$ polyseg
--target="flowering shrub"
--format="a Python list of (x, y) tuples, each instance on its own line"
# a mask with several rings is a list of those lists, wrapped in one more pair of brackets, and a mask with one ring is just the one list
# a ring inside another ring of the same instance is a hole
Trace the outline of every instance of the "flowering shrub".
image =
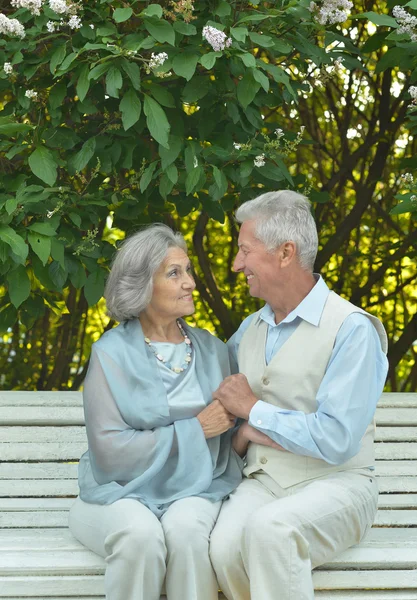
[(13, 0), (0, 16), (0, 87), (2, 110), (0, 117), (1, 186), (0, 197), (0, 274), (7, 291), (0, 304), (0, 330), (10, 327), (18, 317), (27, 327), (42, 315), (45, 304), (56, 306), (66, 288), (82, 289), (90, 306), (101, 298), (107, 268), (114, 250), (106, 225), (110, 214), (114, 226), (126, 231), (175, 209), (182, 216), (201, 208), (218, 221), (241, 199), (247, 199), (260, 189), (268, 190), (295, 185), (284, 160), (303, 139), (301, 131), (284, 131), (280, 126), (280, 112), (284, 106), (296, 112), (299, 94), (309, 90), (304, 80), (312, 64), (320, 68), (351, 50), (333, 52), (330, 45), (342, 35), (331, 28), (325, 33), (323, 25), (338, 23), (349, 16), (350, 1), (324, 0), (317, 13), (309, 10), (309, 1), (275, 3), (171, 0), (158, 3), (93, 1), (78, 3), (67, 0)]

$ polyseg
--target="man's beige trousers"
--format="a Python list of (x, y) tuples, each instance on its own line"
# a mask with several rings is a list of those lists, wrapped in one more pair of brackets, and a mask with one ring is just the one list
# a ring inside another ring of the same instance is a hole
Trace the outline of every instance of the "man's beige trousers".
[(149, 510), (135, 499), (124, 499), (105, 506), (89, 504), (77, 499), (71, 510), (69, 523), (71, 532), (81, 543), (106, 559), (105, 588), (106, 600), (159, 600), (164, 581), (168, 600), (218, 600), (218, 586), (209, 558), (209, 538), (220, 509), (220, 502), (214, 503), (202, 498), (192, 497), (174, 502), (160, 520)]
[(245, 479), (223, 504), (217, 523), (211, 535), (211, 558), (221, 589), (229, 600), (312, 600), (314, 596), (311, 570), (327, 562), (352, 545), (359, 543), (372, 524), (376, 513), (378, 493), (377, 484), (370, 469), (340, 472), (283, 489), (266, 474), (258, 474), (252, 479)]

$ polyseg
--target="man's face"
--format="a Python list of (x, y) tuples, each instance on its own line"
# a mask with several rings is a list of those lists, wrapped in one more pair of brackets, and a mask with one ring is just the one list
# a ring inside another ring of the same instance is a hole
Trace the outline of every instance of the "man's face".
[(233, 269), (238, 272), (243, 272), (247, 279), (251, 296), (270, 301), (270, 297), (276, 287), (280, 272), (280, 268), (279, 249), (271, 253), (267, 251), (263, 243), (255, 237), (255, 221), (251, 220), (243, 223), (240, 230), (238, 242), (239, 250), (234, 260)]

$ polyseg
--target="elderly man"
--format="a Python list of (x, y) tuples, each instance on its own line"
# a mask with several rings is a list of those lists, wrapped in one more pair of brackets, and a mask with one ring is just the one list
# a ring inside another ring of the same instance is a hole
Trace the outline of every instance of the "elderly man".
[(263, 308), (246, 319), (229, 342), (231, 354), (238, 362), (239, 374), (227, 377), (214, 394), (230, 412), (245, 420), (235, 437), (235, 447), (246, 460), (243, 481), (224, 503), (211, 538), (211, 558), (221, 587), (228, 600), (308, 600), (315, 598), (311, 570), (361, 540), (371, 526), (377, 509), (377, 484), (374, 477), (374, 413), (387, 373), (387, 337), (379, 320), (330, 291), (321, 277), (312, 272), (318, 244), (316, 227), (306, 198), (290, 190), (264, 194), (242, 205), (235, 214), (240, 223), (239, 248), (233, 268), (245, 274), (251, 295), (267, 301)]

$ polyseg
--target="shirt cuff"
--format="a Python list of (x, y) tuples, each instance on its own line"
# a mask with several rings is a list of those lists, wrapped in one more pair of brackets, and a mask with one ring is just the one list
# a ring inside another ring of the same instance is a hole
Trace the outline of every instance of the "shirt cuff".
[(277, 411), (277, 407), (261, 400), (258, 400), (251, 410), (249, 416), (249, 424), (254, 427), (258, 429), (273, 429), (272, 424), (276, 417)]

